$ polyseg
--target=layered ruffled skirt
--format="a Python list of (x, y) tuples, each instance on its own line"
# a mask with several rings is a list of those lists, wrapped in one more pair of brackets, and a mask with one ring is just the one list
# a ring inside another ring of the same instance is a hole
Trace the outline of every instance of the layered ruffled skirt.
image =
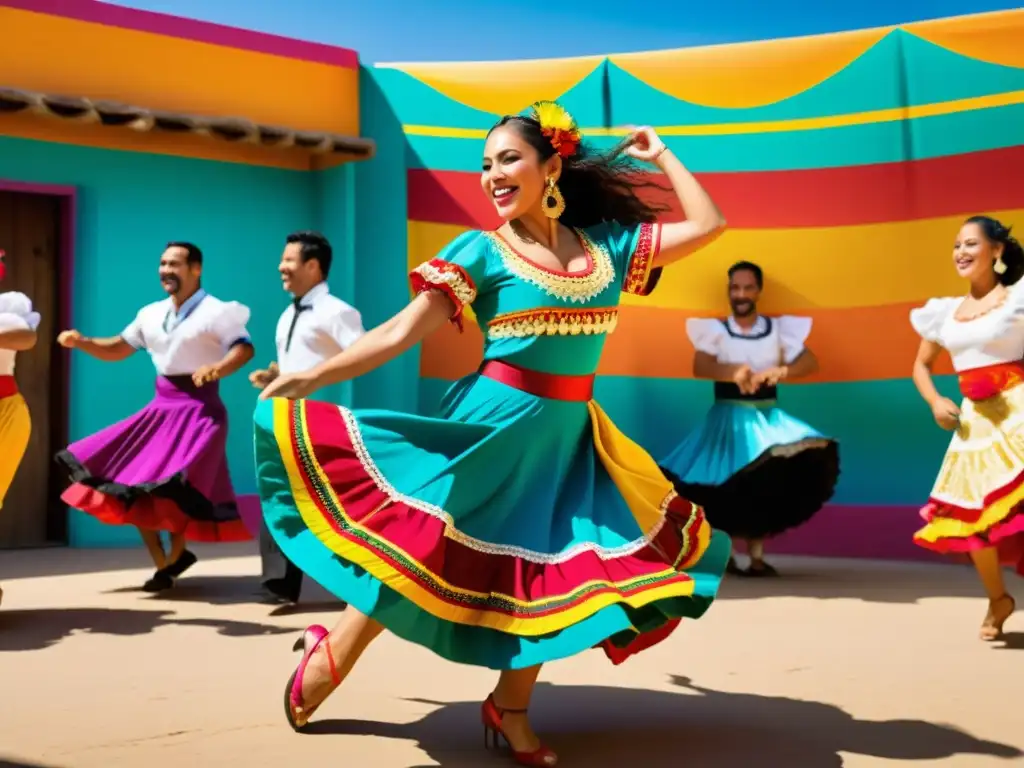
[(227, 413), (216, 382), (197, 388), (189, 376), (157, 377), (155, 398), (138, 413), (68, 446), (55, 457), (68, 473), (73, 484), (61, 495), (64, 502), (109, 524), (131, 524), (142, 528), (184, 534), (188, 540), (207, 542), (241, 541), (252, 538), (240, 518), (226, 458)]
[(839, 456), (837, 443), (775, 405), (773, 401), (729, 402), (715, 402), (700, 428), (688, 435), (661, 463), (664, 473), (674, 482), (677, 492), (703, 506), (712, 525), (734, 537), (757, 539), (774, 536), (807, 522), (833, 495), (839, 474)]
[(0, 376), (0, 508), (2, 508), (4, 500), (29, 443), (31, 431), (31, 419), (25, 400), (19, 392), (13, 376)]
[(1024, 366), (1016, 363), (961, 372), (960, 380), (965, 398), (961, 407), (960, 424), (949, 445), (927, 504), (920, 511), (927, 524), (915, 534), (914, 541), (921, 546), (940, 553), (962, 554), (990, 547), (996, 547), (1002, 563), (1014, 567), (1024, 576), (1024, 517), (1021, 506), (1024, 501)]
[(493, 364), (453, 385), (437, 419), (378, 410), (354, 411), (322, 402), (275, 399), (261, 402), (255, 412), (257, 478), (266, 524), (284, 554), (329, 591), (397, 634), (454, 661), (499, 669), (528, 667), (601, 645), (614, 663), (668, 636), (682, 618), (701, 617), (715, 597), (731, 549), (727, 536), (712, 531), (700, 508), (677, 495), (649, 455), (618, 431), (601, 409), (576, 384), (593, 377), (559, 377)]

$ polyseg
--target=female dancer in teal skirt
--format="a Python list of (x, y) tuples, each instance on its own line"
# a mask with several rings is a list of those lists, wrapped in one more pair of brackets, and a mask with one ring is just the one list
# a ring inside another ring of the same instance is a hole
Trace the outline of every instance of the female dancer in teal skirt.
[[(490, 132), (484, 148), (482, 186), (505, 222), (496, 232), (467, 231), (410, 275), (417, 296), (405, 309), (342, 353), (308, 372), (280, 377), (263, 391), (255, 414), (257, 475), (266, 523), (283, 553), (310, 576), (350, 605), (332, 632), (315, 625), (304, 633), (304, 655), (284, 694), (291, 727), (301, 729), (383, 628), (429, 648), (447, 659), (502, 670), (496, 687), (481, 707), (485, 734), (504, 737), (520, 765), (553, 766), (557, 758), (534, 734), (525, 715), (542, 664), (600, 645), (614, 664), (668, 636), (683, 617), (699, 618), (714, 599), (731, 550), (727, 535), (711, 531), (700, 508), (677, 496), (651, 456), (617, 430), (592, 398), (594, 375), (605, 339), (615, 328), (621, 291), (646, 296), (666, 266), (712, 241), (724, 228), (723, 217), (700, 185), (650, 128), (637, 129), (619, 152), (603, 156), (586, 151), (570, 115), (552, 102), (536, 104), (531, 116), (506, 116)], [(409, 349), (449, 320), (460, 325), (470, 305), (486, 340), (481, 368), (451, 387), (435, 419), (386, 411), (358, 411), (302, 399), (319, 388), (366, 373)], [(684, 222), (657, 224), (656, 210), (637, 197), (634, 159), (656, 164), (667, 176), (688, 218)]]

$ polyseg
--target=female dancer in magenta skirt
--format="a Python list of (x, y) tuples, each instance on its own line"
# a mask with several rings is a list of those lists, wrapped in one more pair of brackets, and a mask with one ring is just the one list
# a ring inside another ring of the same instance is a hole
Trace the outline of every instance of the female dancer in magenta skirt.
[[(31, 431), (31, 420), (27, 405), (19, 391), (14, 376), (16, 355), (20, 352), (32, 349), (38, 340), (36, 332), (41, 319), (40, 314), (34, 311), (31, 300), (24, 294), (16, 291), (0, 292), (0, 510), (29, 443)], [(0, 249), (0, 283), (4, 280), (6, 269), (3, 260), (5, 253)], [(4, 592), (0, 586), (0, 604)]]
[[(1024, 576), (1024, 448), (1024, 289), (1024, 252), (1007, 227), (990, 217), (978, 216), (968, 219), (959, 232), (953, 252), (954, 265), (959, 275), (971, 283), (967, 297), (935, 298), (911, 312), (911, 323), (922, 339), (912, 378), (940, 427), (955, 431), (926, 506), (920, 511), (927, 524), (914, 535), (915, 543), (937, 552), (970, 554), (990, 601), (979, 635), (984, 641), (998, 640), (1016, 604), (1004, 584), (1002, 566), (1010, 565)], [(950, 353), (964, 399), (960, 407), (936, 391), (930, 370), (943, 349)]]
[[(288, 559), (351, 606), (331, 633), (316, 625), (305, 630), (305, 654), (285, 690), (285, 706), (290, 725), (299, 730), (350, 670), (367, 645), (385, 628), (450, 660), (502, 670), (496, 687), (481, 707), (485, 733), (505, 738), (519, 764), (553, 766), (557, 758), (531, 730), (525, 713), (542, 664), (600, 645), (614, 664), (668, 636), (682, 617), (699, 618), (714, 599), (731, 547), (727, 536), (712, 532), (700, 508), (679, 497), (649, 454), (622, 434), (592, 399), (594, 375), (606, 336), (615, 328), (621, 291), (646, 296), (664, 267), (713, 240), (725, 223), (709, 196), (649, 127), (636, 131), (620, 152), (602, 156), (585, 151), (572, 118), (555, 103), (535, 104), (532, 116), (506, 116), (490, 132), (484, 148), (482, 186), (505, 223), (495, 232), (465, 232), (410, 276), (417, 296), (408, 307), (345, 351), (308, 372), (280, 377), (265, 390), (255, 413), (258, 486), (267, 525)], [(413, 346), (449, 320), (460, 325), (470, 304), (486, 340), (481, 369), (452, 385), (436, 418), (381, 411), (351, 411), (335, 405), (299, 399), (324, 386), (369, 372)], [(667, 175), (688, 217), (682, 223), (656, 224), (656, 211), (636, 197), (633, 159), (654, 163)]]

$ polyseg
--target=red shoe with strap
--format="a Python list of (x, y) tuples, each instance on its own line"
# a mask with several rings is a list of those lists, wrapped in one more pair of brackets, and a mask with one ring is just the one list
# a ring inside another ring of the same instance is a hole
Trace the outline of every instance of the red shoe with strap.
[(505, 713), (518, 714), (525, 714), (527, 709), (507, 709), (498, 707), (494, 701), (492, 693), (484, 702), (481, 709), (481, 714), (485, 736), (485, 748), (489, 749), (493, 746), (496, 750), (499, 746), (499, 736), (505, 740), (511, 750), (513, 758), (518, 764), (535, 768), (548, 768), (557, 764), (557, 754), (542, 744), (536, 749), (530, 752), (521, 752), (514, 750), (503, 728), (502, 720)]

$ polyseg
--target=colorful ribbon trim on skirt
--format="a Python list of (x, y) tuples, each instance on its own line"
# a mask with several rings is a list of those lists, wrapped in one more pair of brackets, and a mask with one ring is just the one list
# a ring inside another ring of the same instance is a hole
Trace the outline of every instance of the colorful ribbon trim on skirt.
[(480, 374), (518, 390), (540, 397), (555, 400), (585, 402), (592, 400), (595, 375), (565, 375), (551, 374), (522, 368), (498, 360), (484, 361), (480, 369)]
[(958, 376), (960, 391), (965, 398), (975, 402), (991, 398), (1024, 382), (1024, 361), (1015, 361), (961, 371)]
[(0, 378), (0, 399), (12, 396), (18, 393), (18, 387), (15, 379), (13, 375), (2, 375)]

